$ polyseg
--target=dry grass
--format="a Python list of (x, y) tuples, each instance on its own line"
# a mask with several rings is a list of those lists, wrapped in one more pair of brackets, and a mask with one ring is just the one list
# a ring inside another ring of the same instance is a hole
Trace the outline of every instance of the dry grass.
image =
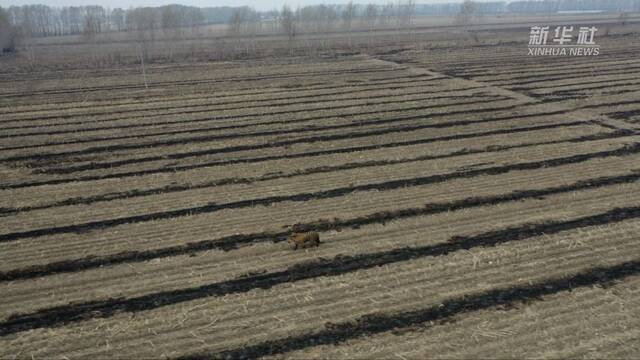
[[(57, 357), (79, 358), (259, 356), (301, 358), (463, 358), (470, 357), (583, 358), (632, 358), (638, 351), (640, 249), (636, 243), (640, 222), (639, 129), (632, 112), (638, 109), (637, 71), (633, 70), (638, 43), (635, 35), (602, 38), (602, 56), (596, 58), (528, 59), (525, 43), (506, 43), (522, 34), (504, 31), (504, 43), (489, 42), (479, 47), (413, 45), (403, 51), (389, 52), (386, 45), (368, 53), (320, 60), (312, 58), (152, 65), (150, 90), (141, 90), (133, 68), (52, 71), (5, 75), (0, 103), (0, 176), (0, 358)], [(292, 228), (319, 232), (322, 246), (291, 251), (285, 240)]]

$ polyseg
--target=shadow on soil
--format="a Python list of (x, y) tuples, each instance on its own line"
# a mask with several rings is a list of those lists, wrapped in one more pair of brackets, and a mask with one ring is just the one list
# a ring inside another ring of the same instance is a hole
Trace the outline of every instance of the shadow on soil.
[[(90, 181), (165, 173), (171, 173), (209, 167), (230, 165), (235, 164), (254, 163), (274, 160), (289, 159), (356, 152), (380, 149), (431, 143), (435, 141), (443, 141), (448, 139), (440, 139), (428, 138), (422, 139), (371, 145), (341, 148), (290, 154), (282, 154), (266, 156), (212, 161), (195, 164), (177, 166), (173, 165), (144, 170), (85, 176), (76, 176), (69, 178), (42, 180), (11, 184), (0, 184), (0, 190), (47, 185), (52, 185), (84, 181)], [(442, 128), (492, 122), (506, 121), (516, 119), (543, 116), (557, 115), (568, 112), (565, 110), (551, 112), (511, 116), (477, 120), (462, 120), (444, 123), (420, 125), (420, 129), (427, 128)], [(511, 129), (511, 133), (535, 130), (541, 130), (537, 126), (532, 128)], [(396, 121), (400, 121), (423, 118), (423, 115), (395, 118)], [(467, 137), (479, 137), (500, 134), (488, 133), (476, 133)], [(134, 159), (120, 161), (118, 166), (125, 165), (137, 161)], [(574, 122), (570, 123), (551, 125), (556, 127), (580, 125)], [(258, 144), (259, 148), (245, 149), (246, 150), (264, 149), (265, 144)], [(82, 171), (92, 169), (93, 165), (89, 163)], [(216, 150), (206, 151), (209, 153), (203, 155), (215, 154)], [(267, 147), (278, 145), (273, 143), (266, 143)], [(279, 144), (286, 147), (292, 144)], [(395, 127), (394, 131), (402, 130)], [(485, 111), (480, 109), (475, 113)], [(95, 164), (100, 167), (105, 164)], [(167, 158), (175, 157), (171, 154)], [(617, 135), (624, 136), (622, 133)], [(372, 135), (381, 135), (377, 133)]]
[(436, 323), (450, 320), (457, 315), (487, 309), (497, 308), (510, 309), (520, 304), (543, 299), (544, 296), (572, 290), (576, 288), (598, 285), (606, 287), (627, 277), (640, 273), (640, 261), (632, 261), (609, 267), (599, 267), (565, 278), (553, 279), (527, 286), (518, 286), (497, 289), (447, 300), (440, 304), (422, 309), (394, 314), (374, 313), (362, 316), (353, 321), (340, 323), (325, 323), (325, 329), (276, 340), (269, 340), (256, 344), (220, 352), (194, 354), (181, 357), (182, 360), (193, 359), (250, 359), (286, 353), (292, 351), (322, 345), (336, 345), (351, 339), (391, 331), (406, 330), (410, 331), (431, 326), (431, 321)]
[[(541, 223), (531, 223), (472, 236), (455, 236), (449, 242), (417, 247), (408, 247), (373, 253), (348, 256), (338, 255), (331, 259), (320, 258), (317, 260), (293, 265), (281, 271), (246, 276), (196, 287), (153, 293), (131, 298), (115, 298), (77, 303), (47, 308), (30, 313), (13, 315), (0, 324), (0, 337), (33, 329), (54, 327), (94, 318), (107, 318), (125, 312), (138, 312), (208, 297), (247, 292), (256, 289), (268, 289), (281, 284), (326, 276), (334, 276), (361, 270), (414, 259), (446, 255), (452, 252), (480, 247), (487, 247), (543, 235), (549, 235), (564, 231), (586, 227), (615, 223), (640, 217), (640, 207), (615, 208), (615, 209), (599, 214), (566, 221), (552, 221)], [(632, 270), (637, 270), (638, 263), (633, 263)]]
[[(392, 211), (382, 211), (359, 217), (348, 219), (321, 220), (313, 222), (293, 225), (290, 231), (299, 232), (305, 232), (312, 231), (321, 232), (351, 228), (374, 224), (384, 224), (391, 221), (414, 217), (422, 216), (514, 201), (520, 201), (530, 199), (539, 199), (547, 196), (576, 191), (592, 189), (635, 182), (640, 180), (640, 172), (620, 176), (596, 178), (578, 182), (568, 185), (537, 190), (524, 190), (494, 196), (480, 197), (473, 197), (446, 203), (432, 203), (416, 208), (409, 208)], [(127, 251), (101, 257), (91, 256), (74, 260), (55, 262), (43, 265), (38, 265), (6, 272), (0, 272), (0, 282), (8, 281), (21, 280), (69, 272), (75, 272), (107, 266), (125, 263), (132, 263), (173, 256), (186, 255), (195, 255), (196, 253), (215, 249), (229, 251), (253, 244), (264, 242), (280, 242), (285, 240), (290, 230), (278, 232), (267, 232), (248, 234), (241, 234), (158, 249), (139, 251)]]
[(15, 241), (20, 239), (41, 237), (51, 235), (70, 233), (81, 233), (129, 224), (137, 223), (210, 213), (223, 210), (260, 206), (269, 206), (273, 204), (284, 202), (299, 202), (340, 197), (359, 191), (385, 191), (402, 188), (427, 185), (454, 179), (469, 178), (481, 175), (496, 175), (521, 170), (530, 170), (579, 163), (593, 159), (620, 156), (626, 156), (640, 153), (640, 143), (634, 143), (617, 149), (563, 157), (546, 160), (477, 169), (464, 172), (458, 172), (382, 182), (337, 188), (314, 192), (275, 196), (242, 200), (223, 204), (211, 203), (201, 206), (102, 220), (70, 225), (7, 233), (0, 235), (0, 243)]
[[(323, 173), (328, 173), (346, 170), (388, 165), (403, 164), (422, 161), (457, 157), (467, 155), (496, 152), (536, 146), (610, 139), (618, 138), (633, 135), (632, 131), (624, 130), (609, 126), (614, 132), (604, 132), (591, 135), (567, 139), (534, 142), (511, 145), (493, 145), (478, 149), (471, 149), (465, 148), (452, 152), (439, 155), (427, 155), (410, 158), (387, 160), (377, 160), (354, 162), (331, 166), (321, 166), (302, 169), (287, 173), (279, 172), (273, 172), (254, 177), (241, 178), (237, 177), (227, 178), (196, 184), (172, 184), (162, 187), (146, 189), (134, 189), (126, 191), (109, 193), (92, 196), (71, 198), (59, 201), (17, 208), (0, 208), (0, 217), (13, 215), (30, 211), (81, 204), (86, 205), (99, 202), (106, 202), (121, 199), (187, 191), (197, 189), (210, 188), (234, 184), (248, 184), (277, 179)], [(608, 124), (597, 124), (607, 128)], [(248, 163), (253, 159), (245, 159)], [(468, 170), (478, 165), (472, 165)]]

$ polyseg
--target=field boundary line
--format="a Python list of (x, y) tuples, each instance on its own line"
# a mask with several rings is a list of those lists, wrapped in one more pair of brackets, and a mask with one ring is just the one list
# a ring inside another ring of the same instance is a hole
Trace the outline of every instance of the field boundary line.
[[(296, 231), (313, 231), (322, 232), (352, 228), (375, 224), (383, 224), (393, 221), (436, 214), (530, 199), (538, 199), (549, 196), (575, 191), (595, 189), (603, 187), (634, 183), (640, 180), (640, 172), (616, 176), (602, 177), (578, 181), (572, 184), (535, 190), (515, 190), (505, 194), (465, 198), (460, 200), (436, 203), (427, 203), (423, 207), (407, 208), (389, 211), (380, 211), (349, 219), (318, 220), (306, 223), (300, 223), (293, 225)], [(60, 261), (42, 265), (35, 265), (24, 268), (0, 272), (0, 282), (23, 280), (63, 273), (83, 271), (100, 267), (128, 263), (142, 262), (155, 259), (183, 255), (189, 255), (210, 250), (232, 251), (242, 247), (264, 242), (278, 243), (286, 240), (290, 231), (282, 231), (232, 235), (220, 238), (205, 240), (157, 249), (137, 251), (127, 251), (99, 257), (94, 256)]]
[[(525, 224), (487, 232), (471, 236), (454, 236), (447, 242), (417, 247), (406, 247), (373, 253), (367, 253), (350, 256), (338, 255), (330, 259), (322, 258), (292, 265), (283, 270), (267, 273), (242, 275), (232, 279), (189, 288), (152, 293), (129, 298), (121, 297), (89, 301), (47, 308), (28, 313), (12, 315), (0, 324), (0, 337), (40, 328), (52, 328), (90, 319), (109, 318), (122, 313), (146, 311), (190, 301), (214, 296), (218, 297), (231, 294), (244, 293), (256, 289), (268, 289), (278, 285), (327, 276), (336, 276), (348, 273), (421, 258), (443, 256), (459, 251), (482, 247), (492, 247), (507, 243), (588, 227), (612, 224), (640, 218), (640, 207), (617, 208), (593, 215), (561, 221), (550, 221)], [(640, 262), (634, 262), (633, 268), (640, 272)]]
[(611, 266), (600, 266), (567, 276), (545, 280), (528, 285), (516, 285), (509, 287), (498, 288), (479, 293), (467, 294), (461, 297), (451, 298), (439, 304), (416, 310), (390, 314), (382, 312), (370, 313), (359, 317), (352, 321), (337, 323), (324, 323), (324, 329), (274, 340), (267, 340), (259, 343), (217, 352), (201, 352), (178, 357), (181, 360), (228, 359), (255, 359), (271, 355), (280, 355), (296, 350), (325, 345), (337, 345), (352, 339), (402, 329), (434, 327), (443, 321), (465, 313), (494, 309), (500, 307), (510, 309), (517, 305), (531, 301), (543, 301), (545, 296), (592, 286), (608, 287), (630, 276), (637, 276), (640, 272), (640, 260), (634, 260)]
[(532, 170), (544, 167), (559, 166), (584, 162), (596, 158), (605, 158), (614, 156), (628, 156), (640, 153), (640, 143), (636, 142), (631, 145), (625, 145), (616, 149), (530, 162), (512, 164), (444, 174), (422, 176), (415, 178), (394, 180), (350, 186), (312, 192), (270, 196), (259, 198), (245, 199), (227, 203), (217, 203), (213, 202), (193, 207), (168, 210), (122, 217), (99, 220), (75, 224), (18, 231), (0, 234), (0, 243), (5, 243), (27, 238), (35, 238), (59, 234), (79, 233), (135, 223), (139, 223), (212, 213), (222, 210), (260, 206), (269, 206), (275, 203), (284, 202), (301, 202), (318, 199), (335, 198), (362, 191), (384, 191), (413, 186), (421, 186), (456, 178), (464, 178), (485, 175), (497, 175), (519, 170)]

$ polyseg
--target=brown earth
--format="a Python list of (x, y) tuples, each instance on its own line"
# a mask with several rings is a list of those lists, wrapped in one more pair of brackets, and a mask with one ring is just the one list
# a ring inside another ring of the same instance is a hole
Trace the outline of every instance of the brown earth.
[[(638, 32), (622, 32), (598, 39), (602, 55), (588, 58), (527, 57), (526, 34), (488, 27), (479, 44), (444, 40), (435, 47), (420, 36), (394, 52), (391, 44), (352, 55), (318, 58), (217, 62), (151, 66), (151, 87), (145, 91), (133, 69), (70, 70), (3, 73), (0, 104), (0, 358), (123, 358), (146, 357), (199, 358), (289, 357), (294, 358), (632, 358), (639, 353), (640, 227), (640, 73)], [(319, 232), (321, 246), (292, 252), (286, 241), (291, 230)], [(505, 41), (484, 41), (499, 33)]]

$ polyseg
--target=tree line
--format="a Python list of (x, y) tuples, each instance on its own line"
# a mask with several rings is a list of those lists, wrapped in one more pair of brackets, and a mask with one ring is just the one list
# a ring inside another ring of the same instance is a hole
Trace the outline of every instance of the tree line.
[(17, 35), (18, 29), (12, 25), (10, 21), (8, 12), (0, 7), (0, 49), (3, 53), (8, 52), (12, 52), (16, 49)]
[[(51, 7), (44, 5), (35, 5), (13, 6), (4, 9), (0, 8), (0, 24), (3, 36), (7, 36), (7, 28), (11, 26), (18, 30), (23, 36), (37, 37), (85, 34), (94, 34), (115, 31), (121, 31), (184, 28), (192, 28), (203, 24), (220, 23), (229, 23), (231, 32), (237, 33), (257, 31), (271, 20), (290, 21), (296, 24), (299, 31), (324, 31), (341, 27), (349, 29), (356, 21), (369, 24), (407, 24), (414, 15), (455, 15), (461, 12), (462, 3), (415, 4), (415, 0), (400, 0), (382, 5), (349, 3), (345, 5), (316, 5), (293, 9), (287, 7), (277, 10), (259, 12), (248, 7), (220, 7), (200, 8), (191, 6), (175, 5), (123, 9), (119, 8), (110, 9), (99, 6), (85, 6)], [(570, 10), (640, 11), (640, 0), (522, 0), (512, 1), (476, 2), (475, 6), (478, 13), (485, 14), (496, 14), (512, 12), (523, 13), (543, 13)]]
[(555, 13), (559, 11), (579, 11), (598, 10), (608, 12), (640, 12), (640, 0), (546, 0), (542, 1), (528, 0), (526, 1), (514, 1), (507, 4), (506, 9), (508, 12), (521, 13)]
[(178, 5), (171, 5), (156, 7), (142, 7), (125, 9), (119, 8), (110, 9), (99, 6), (85, 6), (51, 7), (44, 5), (26, 5), (22, 6), (12, 6), (4, 9), (0, 8), (0, 13), (6, 25), (17, 27), (23, 36), (38, 37), (87, 34), (94, 34), (115, 31), (127, 31), (159, 29), (188, 28), (206, 24), (226, 22), (234, 9), (230, 7), (206, 8)]
[(399, 27), (405, 27), (411, 25), (412, 20), (416, 13), (415, 0), (400, 0), (396, 2), (390, 2), (385, 5), (366, 4), (366, 5), (350, 2), (345, 5), (315, 5), (299, 7), (295, 10), (285, 4), (279, 11), (272, 11), (268, 13), (261, 13), (249, 7), (236, 8), (229, 19), (229, 32), (233, 34), (251, 34), (261, 31), (268, 23), (272, 28), (278, 28), (290, 37), (303, 33), (324, 32), (339, 30), (350, 30), (357, 26), (364, 27), (372, 27), (376, 25), (393, 25)]
[(0, 8), (0, 45), (4, 53), (14, 50), (18, 41), (29, 38), (68, 35), (84, 35), (90, 38), (100, 33), (131, 31), (144, 41), (154, 40), (157, 30), (162, 30), (174, 37), (183, 35), (188, 31), (193, 31), (203, 25), (215, 23), (227, 23), (229, 34), (254, 35), (265, 31), (285, 33), (291, 41), (297, 34), (341, 30), (349, 31), (355, 28), (372, 30), (375, 26), (402, 28), (410, 26), (414, 17), (418, 15), (444, 15), (455, 16), (458, 23), (469, 23), (471, 18), (489, 14), (522, 13), (553, 13), (565, 10), (599, 10), (622, 13), (640, 11), (640, 0), (529, 0), (480, 2), (468, 0), (460, 3), (415, 4), (415, 0), (393, 0), (385, 4), (360, 4), (352, 2), (341, 5), (317, 5), (294, 8), (285, 6), (278, 10), (257, 11), (249, 7), (198, 7), (178, 5), (170, 5), (157, 7), (119, 8), (110, 9), (99, 6), (51, 7), (43, 5), (29, 5)]

